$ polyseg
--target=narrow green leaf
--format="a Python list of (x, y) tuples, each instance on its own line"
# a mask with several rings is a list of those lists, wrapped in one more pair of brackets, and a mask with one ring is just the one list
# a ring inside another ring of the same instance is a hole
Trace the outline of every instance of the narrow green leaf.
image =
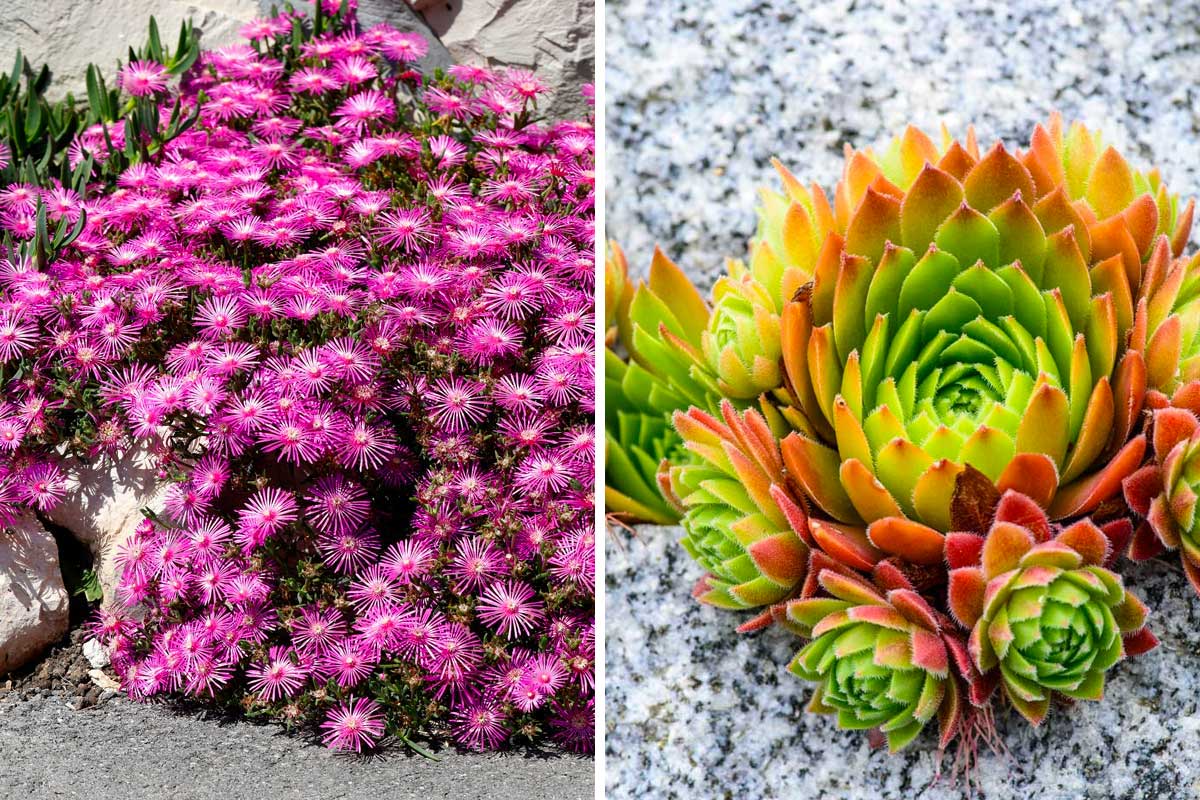
[(45, 204), (39, 198), (36, 215), (36, 234), (39, 240), (44, 241), (48, 240), (47, 227), (47, 213)]
[(89, 64), (86, 71), (86, 84), (89, 107), (93, 114), (97, 117), (97, 121), (105, 121), (104, 109), (103, 96), (97, 77), (97, 71), (94, 64)]
[(190, 38), (190, 20), (185, 20), (181, 22), (178, 42), (174, 54), (174, 59), (178, 60), (183, 53), (188, 49)]
[(43, 113), (43, 103), (30, 96), (28, 102), (28, 111), (25, 118), (25, 129), (26, 139), (30, 142), (35, 142), (40, 140), (44, 132), (45, 125), (45, 121)]
[(48, 66), (44, 63), (37, 77), (32, 83), (32, 89), (33, 93), (40, 97), (44, 94), (50, 83), (51, 79), (51, 74)]
[(173, 75), (180, 75), (188, 70), (194, 64), (198, 57), (200, 52), (198, 45), (194, 41), (188, 48), (183, 56), (174, 63), (169, 71)]
[(18, 49), (15, 59), (10, 78), (10, 84), (19, 92), (19, 83), (21, 74), (23, 73), (25, 60), (23, 55), (20, 49)]
[(156, 62), (161, 64), (163, 61), (163, 55), (162, 46), (157, 23), (155, 18), (152, 14), (149, 21), (149, 34), (148, 53), (151, 59)]
[(80, 208), (80, 215), (74, 226), (61, 243), (60, 247), (64, 248), (72, 244), (79, 236), (86, 225), (87, 215), (86, 210)]

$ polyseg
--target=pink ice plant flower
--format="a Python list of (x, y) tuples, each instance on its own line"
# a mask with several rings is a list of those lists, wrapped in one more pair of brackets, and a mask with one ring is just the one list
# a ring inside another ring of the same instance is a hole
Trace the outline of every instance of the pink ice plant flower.
[(320, 729), (330, 747), (358, 752), (393, 734), (444, 731), (461, 746), (489, 750), (541, 730), (565, 748), (586, 749), (593, 712), (594, 605), (594, 153), (592, 121), (530, 122), (546, 87), (535, 74), (460, 66), (437, 78), (416, 69), (428, 46), (416, 35), (335, 18), (340, 2), (328, 2), (330, 30), (291, 49), (294, 11), (254, 21), (242, 30), (247, 42), (205, 52), (174, 87), (162, 65), (135, 60), (119, 76), (123, 100), (198, 111), (195, 125), (121, 170), (126, 132), (122, 120), (83, 131), (68, 153), (75, 166), (90, 156), (99, 166), (83, 198), (70, 187), (0, 186), (0, 227), (17, 244), (34, 236), (39, 200), (55, 220), (86, 218), (80, 236), (43, 271), (14, 251), (0, 261), (0, 361), (6, 381), (0, 411), (0, 524), (62, 502), (78, 456), (100, 462), (137, 454), (167, 486), (163, 503), (117, 551), (120, 585), (93, 624), (131, 697), (190, 697)]

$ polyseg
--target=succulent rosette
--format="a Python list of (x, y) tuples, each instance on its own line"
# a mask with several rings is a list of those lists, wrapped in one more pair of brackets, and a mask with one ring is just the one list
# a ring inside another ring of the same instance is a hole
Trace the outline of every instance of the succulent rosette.
[(702, 335), (702, 361), (698, 362), (697, 376), (706, 380), (712, 391), (719, 396), (742, 401), (752, 401), (760, 395), (783, 386), (780, 365), (780, 318), (777, 303), (768, 290), (741, 261), (729, 261), (728, 274), (719, 278), (713, 289), (713, 310), (709, 325)]
[[(1111, 667), (1158, 644), (1145, 624), (1147, 609), (1115, 571), (1119, 556), (1148, 557), (1168, 548), (1180, 549), (1189, 579), (1200, 590), (1200, 258), (1183, 257), (1195, 208), (1169, 192), (1157, 171), (1140, 172), (1081, 124), (1065, 127), (1057, 116), (1035, 129), (1027, 147), (980, 150), (973, 133), (956, 142), (944, 130), (940, 143), (911, 127), (881, 152), (847, 150), (843, 177), (832, 193), (800, 182), (776, 161), (783, 191), (762, 191), (758, 227), (745, 261), (730, 261), (707, 306), (676, 290), (683, 277), (658, 253), (655, 260), (669, 280), (635, 291), (618, 326), (637, 364), (672, 391), (674, 428), (682, 441), (658, 467), (659, 489), (681, 515), (684, 548), (705, 571), (693, 594), (713, 606), (759, 612), (740, 631), (777, 624), (809, 640), (790, 665), (794, 673), (818, 685), (811, 707), (900, 750), (937, 718), (942, 748), (962, 734), (969, 750), (992, 734), (992, 710), (1002, 697), (1036, 725), (1054, 700), (1099, 699)], [(632, 365), (613, 367), (616, 401), (631, 395)], [(1135, 534), (1130, 511), (1146, 519)]]
[(1137, 560), (1149, 558), (1167, 549), (1179, 551), (1185, 574), (1196, 592), (1200, 594), (1200, 516), (1197, 512), (1197, 501), (1200, 496), (1200, 405), (1200, 384), (1187, 384), (1175, 393), (1173, 405), (1153, 411), (1152, 434), (1152, 461), (1124, 480), (1124, 496), (1130, 508), (1145, 519), (1135, 535), (1130, 555)]
[(617, 354), (606, 348), (605, 357), (606, 424), (605, 429), (605, 498), (607, 512), (625, 520), (667, 525), (678, 521), (680, 515), (659, 491), (656, 475), (662, 460), (670, 458), (682, 443), (671, 422), (670, 416), (683, 401), (637, 363), (624, 363)]
[(782, 354), (793, 407), (784, 412), (799, 430), (781, 444), (787, 468), (822, 512), (846, 524), (870, 525), (871, 540), (891, 553), (919, 549), (936, 558), (938, 533), (950, 529), (950, 502), (958, 474), (969, 464), (1001, 488), (1029, 493), (1057, 519), (1088, 512), (1115, 493), (1145, 455), (1145, 437), (1134, 435), (1148, 379), (1143, 350), (1127, 346), (1147, 260), (1164, 269), (1190, 229), (1190, 206), (1182, 216), (1154, 173), (1143, 176), (1079, 125), (1064, 134), (1057, 120), (1036, 129), (1028, 151), (1012, 153), (999, 143), (981, 157), (972, 140), (939, 146), (912, 128), (879, 159), (868, 152), (851, 152), (831, 210), (835, 228), (826, 232), (816, 256), (813, 281), (782, 312)]
[(764, 417), (751, 409), (739, 414), (727, 400), (721, 407), (721, 419), (695, 408), (676, 413), (674, 421), (690, 457), (659, 473), (664, 493), (683, 511), (684, 548), (709, 573), (697, 583), (694, 595), (703, 602), (731, 609), (750, 609), (779, 602), (790, 596), (806, 575), (809, 549), (796, 529), (803, 529), (803, 512), (789, 496), (776, 434)]
[(1103, 694), (1105, 673), (1124, 656), (1146, 652), (1158, 642), (1145, 626), (1147, 609), (1140, 600), (1124, 588), (1121, 577), (1104, 566), (1115, 560), (1114, 542), (1110, 534), (1086, 517), (1065, 527), (1053, 525), (1035, 501), (1012, 491), (1005, 494), (985, 535), (954, 531), (947, 538), (947, 560), (950, 567), (947, 605), (958, 621), (971, 630), (968, 646), (973, 661), (981, 674), (998, 673), (1007, 700), (1030, 722), (1037, 725), (1045, 718), (1054, 693), (1076, 700), (1098, 700)]
[(638, 364), (668, 390), (683, 399), (678, 408), (694, 406), (715, 410), (719, 400), (709, 388), (710, 382), (698, 366), (704, 336), (712, 315), (710, 307), (682, 270), (657, 248), (650, 263), (648, 280), (639, 282), (628, 296), (628, 302), (619, 304), (616, 315), (620, 341), (630, 361)]
[(818, 683), (809, 706), (816, 713), (836, 713), (839, 726), (846, 729), (872, 729), (884, 734), (892, 753), (908, 744), (937, 716), (941, 747), (945, 747), (959, 731), (964, 712), (961, 682), (978, 680), (954, 625), (908, 584), (885, 590), (853, 575), (826, 568), (817, 579), (826, 596), (790, 601), (786, 613), (791, 624), (807, 631), (813, 639), (797, 655), (788, 669), (800, 678)]
[[(627, 262), (621, 248), (612, 242), (606, 259), (605, 282), (605, 316), (608, 333), (605, 354), (606, 422), (605, 443), (605, 495), (607, 512), (625, 521), (669, 524), (679, 520), (679, 512), (660, 494), (656, 475), (663, 460), (679, 452), (680, 440), (671, 423), (671, 414), (696, 402), (706, 402), (705, 389), (692, 377), (690, 361), (679, 347), (700, 347), (701, 335), (709, 315), (707, 305), (679, 268), (658, 251), (652, 261), (648, 280), (635, 287), (629, 279)], [(679, 346), (668, 345), (668, 340), (677, 341)]]

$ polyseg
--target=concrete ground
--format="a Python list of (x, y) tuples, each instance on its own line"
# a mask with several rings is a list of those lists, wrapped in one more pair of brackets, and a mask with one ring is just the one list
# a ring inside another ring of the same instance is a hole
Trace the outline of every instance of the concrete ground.
[(593, 797), (593, 759), (567, 755), (473, 754), (443, 751), (435, 762), (400, 748), (370, 758), (341, 756), (272, 725), (217, 721), (155, 705), (140, 705), (117, 697), (95, 708), (75, 712), (58, 694), (23, 701), (12, 697), (0, 701), (0, 797), (16, 800), (252, 800), (381, 800), (432, 799), (581, 800)]

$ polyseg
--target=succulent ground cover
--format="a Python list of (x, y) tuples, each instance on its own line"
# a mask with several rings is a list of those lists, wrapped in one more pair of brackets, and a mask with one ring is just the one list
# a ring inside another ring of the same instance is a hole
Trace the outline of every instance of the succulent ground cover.
[(611, 247), (606, 272), (608, 291), (607, 413), (626, 422), (606, 431), (606, 511), (624, 522), (680, 520), (684, 547), (706, 572), (693, 593), (701, 601), (745, 614), (742, 632), (779, 624), (806, 640), (789, 669), (817, 687), (809, 707), (898, 750), (935, 725), (941, 748), (993, 740), (994, 715), (1011, 709), (1037, 725), (1057, 706), (1102, 698), (1105, 676), (1118, 661), (1153, 650), (1152, 613), (1125, 585), (1120, 570), (1130, 560), (1178, 549), (1187, 577), (1200, 589), (1200, 401), (1198, 259), (1185, 254), (1194, 208), (1169, 192), (1157, 171), (1138, 172), (1096, 133), (1053, 117), (1020, 148), (928, 136), (910, 127), (880, 152), (848, 149), (842, 178), (832, 192), (802, 182), (777, 162), (783, 191), (762, 191), (758, 227), (745, 260), (732, 260), (706, 300), (661, 252), (655, 253), (647, 281), (631, 282), (623, 253)]
[(120, 550), (121, 584), (93, 622), (127, 693), (136, 698), (187, 696), (320, 733), (330, 747), (359, 751), (387, 740), (448, 740), (477, 750), (542, 741), (589, 753), (593, 742), (594, 136), (591, 120), (550, 122), (536, 116), (542, 85), (534, 74), (462, 66), (425, 76), (412, 66), (427, 50), (420, 36), (356, 23), (352, 2), (325, 2), (309, 16), (291, 10), (248, 24), (240, 44), (202, 52), (183, 35), (175, 51), (157, 41), (133, 53), (110, 89), (98, 71), (89, 75), (89, 105), (55, 172), (28, 159), (13, 167), (0, 199), (8, 256), (0, 268), (0, 363), (6, 388), (0, 414), (0, 516), (9, 519), (59, 503), (73, 464), (148, 448), (168, 489), (163, 511), (148, 516)]

